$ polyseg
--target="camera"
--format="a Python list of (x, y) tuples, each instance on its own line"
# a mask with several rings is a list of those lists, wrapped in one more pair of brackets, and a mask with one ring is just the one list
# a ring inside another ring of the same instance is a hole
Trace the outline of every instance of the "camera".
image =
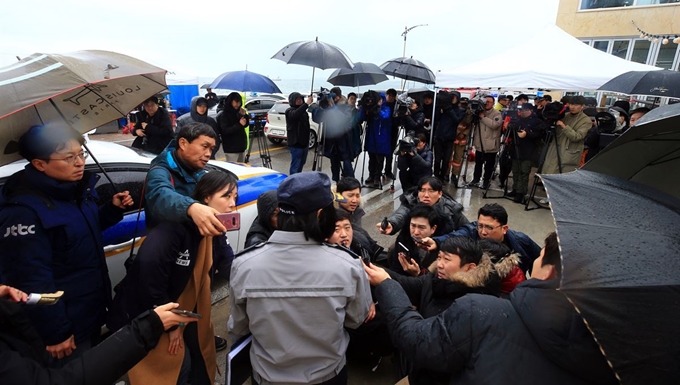
[(327, 99), (331, 99), (335, 98), (336, 94), (327, 89), (322, 87), (320, 90), (317, 94), (317, 102), (321, 103), (320, 102)]
[(598, 112), (595, 118), (599, 133), (604, 133), (611, 134), (616, 130), (617, 126), (617, 117), (610, 112)]
[(394, 112), (394, 117), (402, 116), (406, 115), (406, 114), (414, 102), (414, 100), (406, 94), (400, 94), (396, 101)]
[(549, 103), (544, 106), (542, 116), (543, 114), (544, 119), (552, 125), (554, 125), (556, 121), (563, 119), (565, 115), (565, 109), (563, 103), (557, 101), (555, 102)]
[(380, 101), (380, 95), (377, 91), (369, 90), (364, 93), (361, 98), (357, 103), (360, 108), (362, 108), (367, 116), (371, 116), (380, 111), (379, 99)]
[(469, 107), (472, 112), (474, 116), (478, 116), (480, 113), (484, 113), (485, 112), (485, 108), (484, 107), (486, 103), (485, 95), (479, 94), (472, 99), (471, 99), (469, 103)]
[(415, 137), (415, 131), (409, 131), (405, 137), (400, 140), (397, 148), (395, 152), (395, 156), (403, 152), (404, 153), (416, 152), (416, 146), (420, 143), (419, 139)]

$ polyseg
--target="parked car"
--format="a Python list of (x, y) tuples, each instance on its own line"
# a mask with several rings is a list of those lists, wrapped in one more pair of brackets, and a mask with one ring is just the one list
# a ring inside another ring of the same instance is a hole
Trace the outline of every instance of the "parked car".
[[(266, 123), (264, 129), (265, 136), (273, 143), (279, 144), (287, 139), (285, 111), (289, 108), (289, 102), (283, 100), (275, 103), (273, 107), (269, 111), (266, 116)], [(309, 145), (310, 150), (316, 146), (318, 138), (318, 124), (312, 120), (311, 113), (308, 113), (311, 130)]]
[[(243, 107), (247, 110), (249, 114), (254, 114), (257, 116), (265, 116), (267, 113), (274, 105), (277, 101), (282, 100), (280, 96), (273, 95), (271, 96), (267, 96), (255, 97), (247, 100)], [(221, 101), (226, 98), (227, 95), (219, 95), (218, 98), (219, 101), (217, 105), (214, 106), (208, 110), (208, 115), (211, 117), (216, 118), (217, 114), (222, 108)]]
[[(139, 209), (143, 187), (150, 163), (156, 155), (109, 142), (97, 141), (88, 141), (88, 147), (114, 182), (119, 191), (129, 190), (135, 202), (135, 206), (126, 211), (122, 221), (103, 232), (104, 249), (113, 287), (125, 276), (124, 262), (128, 257), (134, 240), (134, 247), (140, 246), (146, 236), (145, 217), (144, 211)], [(259, 195), (267, 190), (276, 189), (286, 175), (264, 167), (248, 167), (237, 164), (211, 160), (207, 166), (208, 170), (222, 169), (230, 171), (239, 176), (237, 210), (240, 214), (240, 230), (228, 231), (228, 238), (236, 253), (244, 248), (246, 234), (257, 214), (256, 202)], [(95, 187), (102, 203), (111, 200), (115, 190), (108, 179), (102, 175)], [(10, 164), (0, 167), (0, 186), (4, 185), (8, 177), (25, 167), (27, 161), (21, 160)], [(87, 157), (85, 169), (102, 174), (100, 168), (95, 164), (92, 157)]]

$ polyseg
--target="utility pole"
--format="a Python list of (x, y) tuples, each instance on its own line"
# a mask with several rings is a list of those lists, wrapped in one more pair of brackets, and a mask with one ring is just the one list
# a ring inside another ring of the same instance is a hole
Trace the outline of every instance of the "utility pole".
[[(403, 52), (402, 57), (406, 57), (406, 46), (407, 36), (410, 31), (418, 27), (423, 26), (428, 26), (428, 24), (419, 24), (421, 25), (416, 25), (411, 27), (405, 26), (405, 31), (401, 34), (404, 38)], [(402, 85), (401, 87), (403, 91), (405, 84), (405, 80), (402, 80)]]

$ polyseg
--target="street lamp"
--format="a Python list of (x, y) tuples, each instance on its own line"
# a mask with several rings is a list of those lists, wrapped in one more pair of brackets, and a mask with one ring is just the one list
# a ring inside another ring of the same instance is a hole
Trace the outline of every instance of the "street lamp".
[[(428, 24), (419, 24), (421, 25), (416, 25), (411, 27), (405, 26), (405, 31), (401, 34), (404, 38), (403, 52), (402, 57), (406, 57), (406, 42), (408, 33), (412, 30), (418, 27), (423, 26), (428, 26)], [(405, 79), (404, 81), (403, 79), (401, 88), (403, 89), (405, 84)]]

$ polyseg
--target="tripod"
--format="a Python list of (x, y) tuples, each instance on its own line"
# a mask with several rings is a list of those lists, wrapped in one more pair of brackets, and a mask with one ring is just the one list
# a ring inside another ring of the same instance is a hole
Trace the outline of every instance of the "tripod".
[[(377, 188), (374, 186), (369, 186), (365, 184), (364, 185), (365, 177), (366, 161), (366, 157), (367, 151), (365, 151), (364, 145), (366, 137), (366, 124), (365, 121), (362, 125), (360, 140), (361, 144), (360, 146), (361, 150), (357, 155), (354, 162), (354, 171), (356, 176), (357, 174), (356, 172), (359, 161), (359, 158), (361, 158), (362, 167), (361, 174), (360, 182), (363, 188)], [(378, 189), (382, 190), (382, 181), (380, 177), (379, 185)]]
[[(509, 151), (511, 146), (507, 144), (507, 140), (511, 135), (512, 139), (513, 147), (515, 151), (515, 158), (519, 160), (519, 154), (517, 146), (518, 139), (517, 134), (517, 127), (512, 127), (507, 130), (507, 133), (501, 136), (501, 148), (496, 157), (494, 165), (494, 172), (499, 165), (502, 159), (508, 156)], [(488, 191), (490, 186), (490, 182), (485, 190), (482, 197), (486, 199), (503, 199), (501, 198), (512, 200), (512, 198), (507, 196), (508, 191), (508, 187), (507, 178), (504, 184), (503, 195), (501, 196), (488, 196)], [(514, 182), (514, 174), (513, 176), (513, 184)]]
[(253, 114), (250, 116), (254, 119), (252, 127), (256, 130), (249, 130), (250, 140), (250, 145), (247, 153), (245, 157), (245, 163), (249, 163), (250, 159), (251, 151), (253, 146), (252, 139), (254, 134), (258, 147), (262, 167), (272, 169), (272, 165), (268, 142), (263, 130), (265, 121), (260, 117), (256, 116)]
[(323, 158), (324, 152), (325, 140), (324, 129), (325, 124), (320, 121), (317, 136), (318, 140), (317, 141), (317, 145), (315, 150), (313, 163), (312, 168), (313, 171), (322, 171)]
[[(546, 158), (548, 152), (552, 141), (555, 140), (555, 145), (557, 157), (559, 174), (562, 174), (562, 166), (559, 145), (557, 141), (555, 130), (556, 130), (555, 124), (553, 122), (547, 132), (545, 145), (540, 155), (539, 164), (536, 174), (534, 177), (534, 182), (529, 197), (526, 202), (525, 207), (525, 211), (529, 211), (542, 208), (543, 209), (549, 209), (549, 206), (544, 206), (535, 200), (535, 196), (539, 183), (542, 188), (543, 186), (542, 182), (540, 179), (539, 174), (541, 174)], [(533, 202), (535, 206), (530, 208), (529, 206), (530, 202)]]
[(397, 169), (399, 153), (398, 148), (399, 150), (399, 141), (403, 138), (405, 129), (404, 125), (399, 125), (398, 130), (397, 139), (397, 145), (393, 153), (394, 155), (393, 162), (392, 173), (395, 178), (393, 178), (391, 184), (390, 189), (390, 193), (394, 193), (395, 189), (395, 180), (397, 176)]

